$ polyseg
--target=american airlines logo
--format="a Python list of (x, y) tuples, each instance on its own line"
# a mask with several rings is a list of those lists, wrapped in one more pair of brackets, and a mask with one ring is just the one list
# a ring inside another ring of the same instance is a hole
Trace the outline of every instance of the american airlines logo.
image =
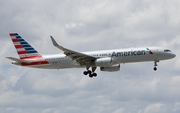
[(139, 55), (137, 56), (141, 55), (145, 55), (145, 50), (140, 50), (136, 51), (130, 51), (118, 52), (114, 52), (112, 53), (112, 57), (116, 57), (127, 56), (135, 56)]
[(153, 53), (149, 48), (145, 48), (149, 51), (149, 54), (153, 54)]

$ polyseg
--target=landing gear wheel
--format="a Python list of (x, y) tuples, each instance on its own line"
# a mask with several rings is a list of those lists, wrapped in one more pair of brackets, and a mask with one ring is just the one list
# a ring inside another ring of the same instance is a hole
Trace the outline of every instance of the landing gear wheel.
[(154, 66), (153, 70), (156, 71), (157, 70), (157, 66), (156, 68), (157, 65), (157, 62), (160, 62), (157, 60), (154, 61)]
[(91, 74), (91, 71), (89, 70), (86, 72), (89, 74)]
[(90, 78), (95, 77), (98, 75), (95, 73), (91, 73), (93, 74), (89, 74), (89, 76)]
[(96, 77), (98, 75), (95, 73), (93, 73), (93, 76)]
[(89, 74), (89, 77), (92, 78), (93, 76), (93, 74)]
[(155, 72), (157, 69), (156, 67), (153, 68)]
[(86, 75), (89, 73), (86, 71), (84, 71), (83, 74)]
[(89, 69), (88, 71), (84, 71), (83, 73), (84, 75), (91, 74), (91, 71)]

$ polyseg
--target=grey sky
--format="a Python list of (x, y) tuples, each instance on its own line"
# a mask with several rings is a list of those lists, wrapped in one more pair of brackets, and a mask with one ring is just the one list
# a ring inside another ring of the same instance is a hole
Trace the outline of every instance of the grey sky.
[[(180, 0), (97, 0), (50, 0), (33, 0), (29, 1), (23, 0), (7, 0), (1, 1), (0, 8), (0, 49), (0, 112), (7, 113), (84, 113), (171, 113), (180, 113), (180, 60), (179, 56), (180, 40)], [(110, 73), (101, 72), (97, 69), (98, 77), (92, 79), (82, 74), (85, 69), (46, 70), (19, 67), (12, 65), (10, 61), (4, 57), (9, 56), (18, 57), (9, 36), (9, 32), (17, 32), (36, 49), (39, 53), (46, 54), (61, 53), (61, 51), (54, 47), (51, 42), (49, 36), (54, 36), (58, 43), (68, 48), (78, 51), (88, 51), (118, 48), (146, 46), (160, 46), (169, 48), (177, 55), (175, 59), (159, 62), (157, 72), (153, 72), (153, 62), (129, 64), (121, 64), (121, 68), (120, 72)]]

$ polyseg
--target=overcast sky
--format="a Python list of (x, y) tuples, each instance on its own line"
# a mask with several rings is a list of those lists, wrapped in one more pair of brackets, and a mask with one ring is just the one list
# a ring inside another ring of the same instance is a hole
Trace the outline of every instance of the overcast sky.
[[(179, 56), (180, 40), (180, 0), (37, 0), (1, 0), (0, 9), (0, 62), (0, 112), (3, 113), (180, 113), (180, 60)], [(85, 69), (75, 69), (53, 70), (34, 69), (15, 66), (10, 61), (4, 57), (9, 56), (18, 57), (15, 50), (9, 35), (10, 32), (17, 32), (36, 49), (39, 53), (46, 54), (54, 54), (63, 52), (53, 46), (49, 37), (51, 34), (56, 39), (58, 43), (68, 48), (78, 51), (90, 51), (108, 49), (113, 49), (130, 47), (149, 46), (161, 46), (169, 49), (177, 55), (175, 59), (158, 62), (158, 68), (157, 72), (153, 72), (153, 62), (126, 64), (121, 64), (121, 71), (112, 73), (102, 72), (97, 68), (98, 77), (94, 78), (90, 78), (82, 74)]]

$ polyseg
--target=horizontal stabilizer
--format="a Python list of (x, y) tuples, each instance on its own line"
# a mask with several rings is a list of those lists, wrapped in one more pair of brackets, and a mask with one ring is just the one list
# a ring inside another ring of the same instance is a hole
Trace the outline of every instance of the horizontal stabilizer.
[(11, 60), (14, 61), (21, 63), (31, 63), (31, 61), (23, 60), (17, 58), (11, 57), (6, 57), (6, 58)]

